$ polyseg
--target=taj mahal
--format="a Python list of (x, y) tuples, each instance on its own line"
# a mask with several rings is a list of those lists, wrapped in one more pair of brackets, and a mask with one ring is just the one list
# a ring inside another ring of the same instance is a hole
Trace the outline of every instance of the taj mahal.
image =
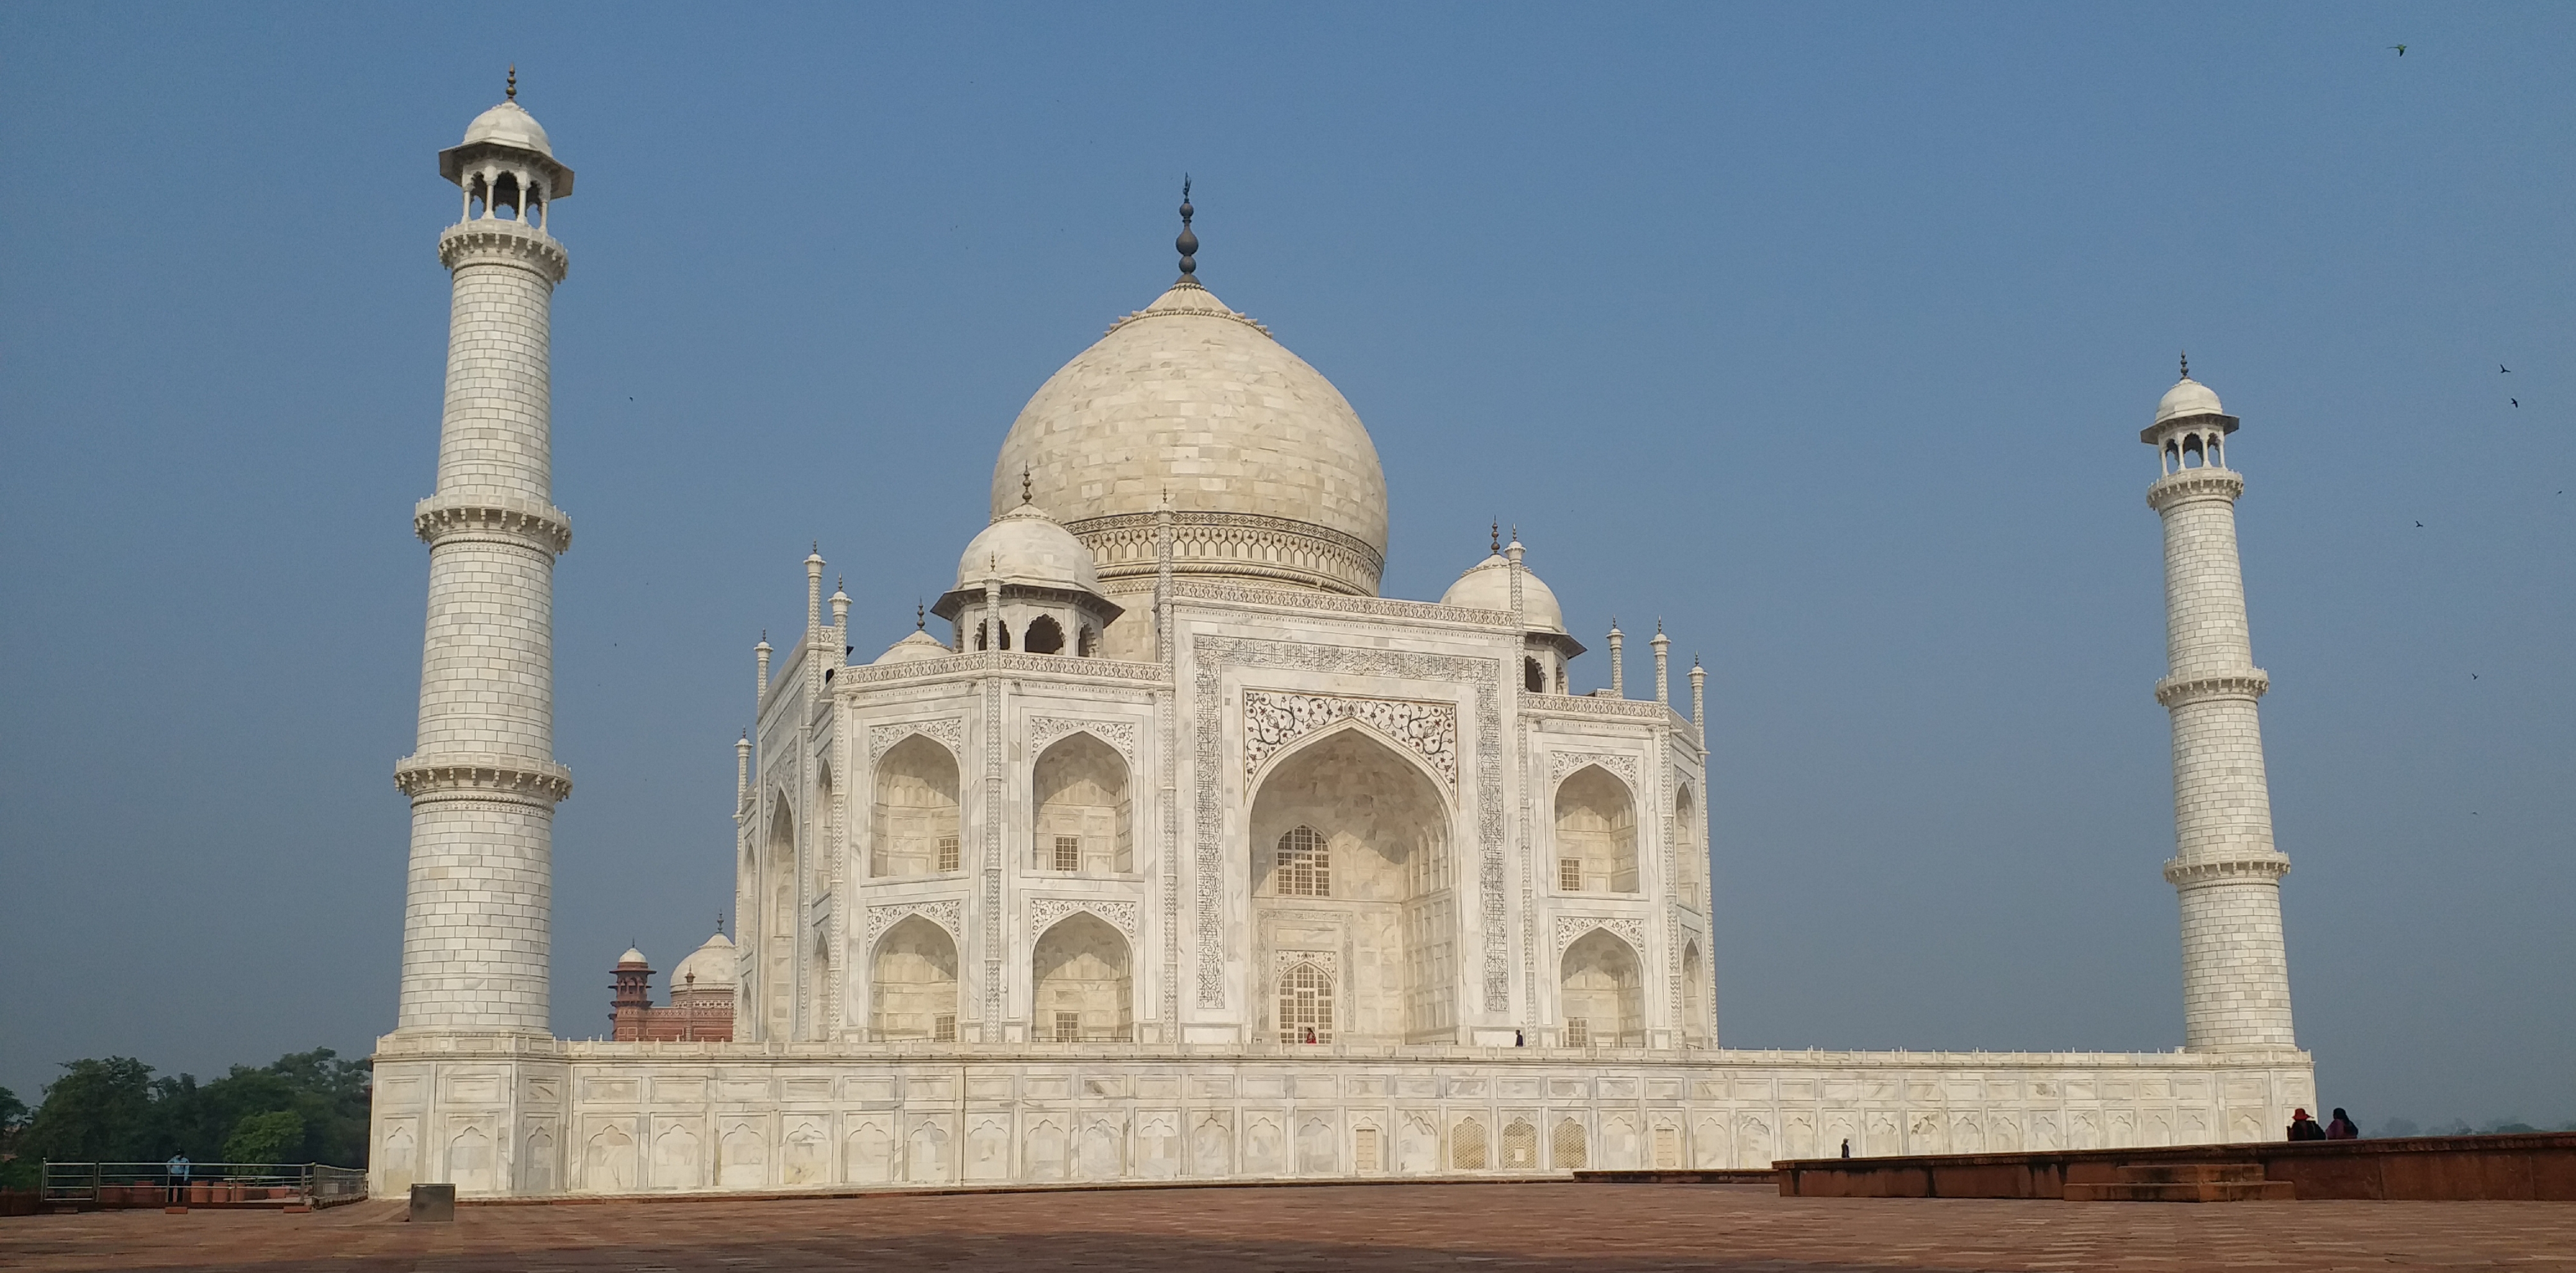
[(437, 157), (461, 210), (436, 246), (453, 287), (436, 490), (413, 509), (431, 563), (416, 745), (394, 774), (413, 811), (397, 1023), (374, 1053), (371, 1188), (449, 1181), (470, 1196), (805, 1190), (1046, 1182), (1544, 1175), (1588, 1167), (1746, 1168), (1802, 1157), (2268, 1140), (2314, 1094), (2312, 1060), (2294, 1041), (2257, 702), (2269, 684), (2252, 660), (2236, 546), (2230, 415), (2185, 369), (2140, 434), (2158, 468), (2144, 493), (2164, 524), (2170, 673), (2151, 688), (2172, 719), (2177, 848), (2161, 870), (2180, 900), (2184, 1047), (2164, 1053), (1778, 1051), (1722, 1047), (1713, 960), (1705, 669), (1676, 667), (1666, 635), (1601, 634), (1608, 689), (1572, 694), (1568, 664), (1589, 653), (1515, 534), (1500, 534), (1436, 601), (1383, 597), (1388, 489), (1369, 431), (1333, 383), (1200, 281), (1184, 190), (1177, 277), (1040, 384), (1000, 441), (986, 527), (965, 544), (916, 631), (879, 654), (849, 648), (849, 600), (818, 550), (804, 562), (803, 629), (753, 649), (754, 727), (737, 741), (733, 844), (735, 935), (714, 937), (674, 972), (674, 1008), (650, 1009), (640, 951), (620, 965), (620, 1012), (683, 1025), (599, 1041), (551, 1034), (551, 823), (574, 783), (552, 752), (552, 573), (572, 528), (550, 497), (549, 301), (569, 269), (550, 215), (575, 182), (513, 90)]

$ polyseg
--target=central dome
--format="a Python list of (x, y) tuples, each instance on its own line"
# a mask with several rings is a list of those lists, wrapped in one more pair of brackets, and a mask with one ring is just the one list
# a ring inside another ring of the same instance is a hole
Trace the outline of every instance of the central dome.
[(992, 514), (1004, 517), (1022, 502), (1022, 493), (1095, 552), (1104, 586), (1110, 592), (1138, 591), (1155, 573), (1153, 517), (1167, 495), (1175, 512), (1175, 574), (1374, 596), (1383, 567), (1388, 521), (1385, 481), (1373, 443), (1358, 416), (1332, 384), (1248, 317), (1232, 311), (1195, 280), (1183, 279), (1142, 311), (1129, 315), (1042, 385), (1018, 416), (999, 453), (992, 483)]

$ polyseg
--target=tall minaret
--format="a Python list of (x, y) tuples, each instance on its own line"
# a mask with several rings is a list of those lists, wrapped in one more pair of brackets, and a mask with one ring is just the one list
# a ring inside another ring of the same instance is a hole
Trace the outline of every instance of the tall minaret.
[(571, 538), (567, 517), (550, 503), (549, 305), (552, 289), (566, 276), (567, 254), (545, 229), (552, 202), (572, 192), (573, 173), (554, 159), (545, 132), (516, 102), (514, 73), (509, 98), (472, 121), (461, 144), (439, 154), (439, 171), (462, 190), (463, 216), (439, 240), (439, 259), (453, 274), (453, 300), (436, 493), (415, 507), (415, 529), (431, 550), (417, 749), (397, 764), (396, 785), (412, 799), (413, 813), (398, 1030), (548, 1033), (552, 813), (571, 788), (569, 773), (553, 760), (551, 721), (551, 570)]
[(2234, 516), (2244, 479), (2225, 464), (2226, 438), (2239, 427), (2210, 389), (2190, 379), (2185, 361), (2182, 378), (2161, 400), (2154, 423), (2140, 437), (2160, 455), (2161, 475), (2147, 495), (2164, 524), (2169, 671), (2155, 691), (2172, 718), (2177, 852), (2164, 871), (2179, 893), (2183, 945), (2186, 1046), (2193, 1051), (2294, 1045), (2278, 882), (2289, 865), (2274, 843), (2257, 707), (2269, 679), (2252, 661)]

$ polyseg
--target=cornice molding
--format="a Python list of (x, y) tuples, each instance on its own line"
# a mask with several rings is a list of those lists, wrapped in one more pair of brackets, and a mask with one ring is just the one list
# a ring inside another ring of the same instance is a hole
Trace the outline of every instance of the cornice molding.
[(2147, 496), (2149, 506), (2160, 513), (2180, 504), (2203, 499), (2223, 499), (2231, 502), (2240, 497), (2245, 485), (2242, 475), (2232, 470), (2220, 468), (2192, 468), (2166, 475), (2151, 486)]
[(556, 556), (568, 551), (571, 535), (568, 515), (556, 507), (506, 499), (480, 499), (449, 495), (434, 495), (415, 504), (414, 532), (431, 546), (454, 541), (501, 542), (532, 547)]
[(2163, 869), (2164, 878), (2179, 888), (2185, 888), (2226, 883), (2274, 883), (2290, 871), (2290, 863), (2286, 855), (2274, 854), (2184, 863), (2178, 859), (2168, 860)]
[(502, 800), (550, 807), (568, 797), (573, 784), (567, 768), (549, 761), (489, 754), (455, 753), (442, 755), (405, 757), (397, 763), (394, 780), (398, 790), (415, 801), (443, 799)]
[[(1176, 576), (1273, 579), (1339, 594), (1374, 595), (1384, 569), (1383, 553), (1362, 539), (1319, 524), (1260, 514), (1205, 510), (1173, 511), (1173, 570)], [(1065, 527), (1093, 552), (1102, 580), (1156, 576), (1157, 512), (1139, 512), (1084, 518), (1068, 522)]]
[(2259, 668), (2244, 671), (2185, 677), (2169, 677), (2156, 683), (2154, 694), (2160, 704), (2171, 709), (2198, 702), (2223, 699), (2236, 699), (2248, 702), (2259, 700), (2269, 689), (2268, 675)]
[(561, 283), (568, 273), (568, 255), (560, 243), (536, 228), (520, 222), (493, 218), (475, 218), (450, 227), (440, 237), (439, 254), (442, 265), (453, 270), (469, 264), (508, 264), (538, 273), (551, 284)]

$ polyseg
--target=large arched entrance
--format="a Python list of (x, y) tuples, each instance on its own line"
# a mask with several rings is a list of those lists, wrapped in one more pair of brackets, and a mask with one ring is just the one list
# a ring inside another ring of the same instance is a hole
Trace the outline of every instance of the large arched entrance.
[(1076, 912), (1050, 928), (1036, 944), (1033, 961), (1032, 1037), (1047, 1042), (1124, 1042), (1132, 1039), (1132, 989), (1129, 944), (1117, 930), (1088, 912)]
[(1450, 863), (1450, 808), (1440, 789), (1423, 770), (1371, 733), (1352, 725), (1323, 735), (1282, 759), (1262, 778), (1252, 806), (1250, 856), (1255, 1012), (1263, 1036), (1287, 1045), (1341, 1041), (1376, 1043), (1454, 1040), (1456, 1032), (1457, 979), (1455, 894)]

